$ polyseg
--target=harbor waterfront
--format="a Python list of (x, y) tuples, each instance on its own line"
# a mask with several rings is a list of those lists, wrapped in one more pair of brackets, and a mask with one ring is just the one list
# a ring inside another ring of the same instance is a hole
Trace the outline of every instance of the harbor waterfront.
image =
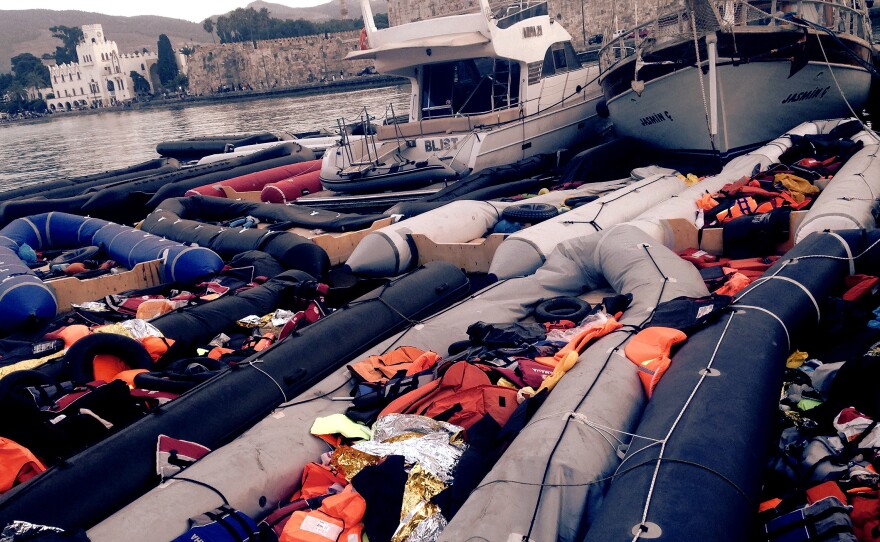
[(93, 173), (158, 157), (154, 147), (162, 141), (214, 135), (221, 133), (242, 133), (272, 131), (302, 132), (321, 128), (334, 129), (339, 117), (358, 118), (365, 106), (371, 115), (382, 116), (390, 103), (397, 110), (405, 110), (409, 95), (409, 85), (310, 96), (288, 97), (272, 97), (254, 100), (189, 104), (163, 109), (113, 111), (88, 115), (58, 115), (50, 121), (0, 124), (0, 146), (3, 150), (0, 166), (0, 190), (8, 190), (41, 182)]

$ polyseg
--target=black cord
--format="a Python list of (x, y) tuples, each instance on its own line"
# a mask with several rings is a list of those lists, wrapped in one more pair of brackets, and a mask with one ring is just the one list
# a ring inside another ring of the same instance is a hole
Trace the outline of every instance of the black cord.
[(208, 489), (212, 491), (219, 496), (222, 500), (225, 506), (230, 506), (229, 502), (223, 493), (208, 483), (193, 479), (179, 476), (173, 476), (170, 480), (177, 480), (189, 482), (194, 484)]

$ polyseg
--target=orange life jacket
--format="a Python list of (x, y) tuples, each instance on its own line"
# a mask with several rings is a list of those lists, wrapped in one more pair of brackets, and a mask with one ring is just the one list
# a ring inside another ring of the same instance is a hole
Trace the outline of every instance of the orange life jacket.
[(363, 531), (362, 521), (366, 510), (366, 501), (349, 485), (341, 493), (326, 498), (317, 510), (307, 512), (303, 511), (294, 512), (282, 531), (279, 542), (361, 542)]
[(46, 470), (46, 468), (28, 449), (9, 439), (0, 437), (0, 495), (17, 485), (27, 481)]
[(586, 347), (590, 342), (618, 329), (623, 326), (615, 318), (609, 318), (603, 325), (597, 326), (589, 327), (574, 337), (561, 349), (552, 357), (536, 357), (535, 361), (544, 365), (555, 368), (561, 360), (565, 359), (570, 352), (582, 353)]
[(309, 499), (327, 494), (331, 486), (338, 484), (341, 486), (347, 486), (348, 482), (343, 475), (334, 472), (328, 467), (315, 463), (310, 463), (305, 466), (302, 476), (300, 489), (294, 493), (290, 500), (293, 501), (300, 499)]
[(638, 373), (649, 399), (652, 395), (655, 387), (671, 363), (669, 356), (673, 346), (686, 340), (687, 336), (682, 332), (676, 329), (663, 327), (649, 327), (636, 334), (627, 344), (624, 349), (625, 355), (638, 367)]
[(352, 364), (348, 367), (365, 381), (375, 383), (382, 383), (404, 371), (407, 376), (411, 376), (434, 366), (441, 357), (435, 353), (408, 346), (403, 346), (383, 355), (373, 355)]

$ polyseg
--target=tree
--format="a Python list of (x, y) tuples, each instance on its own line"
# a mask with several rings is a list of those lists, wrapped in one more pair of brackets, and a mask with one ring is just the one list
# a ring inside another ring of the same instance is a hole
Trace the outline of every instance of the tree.
[(202, 24), (203, 29), (211, 35), (212, 39), (212, 43), (216, 43), (214, 36), (214, 21), (208, 17)]
[(50, 85), (49, 69), (43, 64), (40, 59), (31, 53), (22, 53), (11, 58), (12, 70), (16, 81), (24, 87), (45, 87)]
[(61, 40), (64, 45), (56, 47), (55, 56), (55, 60), (57, 64), (61, 64), (73, 62), (78, 62), (76, 47), (83, 39), (83, 33), (81, 27), (70, 27), (60, 25), (49, 28), (52, 33), (52, 36)]
[(148, 94), (150, 93), (151, 88), (148, 81), (140, 74), (136, 71), (130, 71), (130, 77), (133, 83), (133, 89), (137, 95)]
[(169, 39), (166, 34), (160, 34), (158, 42), (158, 72), (160, 80), (163, 86), (169, 87), (178, 75), (178, 68), (174, 50)]

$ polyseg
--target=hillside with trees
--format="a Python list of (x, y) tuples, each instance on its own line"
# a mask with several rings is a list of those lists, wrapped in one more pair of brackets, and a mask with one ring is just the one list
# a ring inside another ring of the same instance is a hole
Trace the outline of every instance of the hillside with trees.
[[(236, 9), (228, 14), (204, 21), (203, 28), (207, 31), (214, 31), (220, 43), (233, 43), (304, 36), (357, 30), (363, 27), (362, 18), (352, 19), (331, 19), (324, 21), (314, 22), (303, 19), (282, 19), (271, 17), (269, 10), (264, 7), (257, 10), (251, 7)], [(378, 27), (383, 28), (388, 26), (387, 14), (376, 14), (374, 18)]]
[(179, 47), (189, 43), (200, 44), (211, 44), (211, 36), (203, 29), (201, 24), (174, 18), (151, 16), (122, 17), (90, 12), (69, 10), (59, 11), (40, 9), (0, 11), (0, 72), (7, 72), (10, 68), (9, 59), (20, 53), (29, 52), (39, 56), (46, 54), (55, 56), (59, 41), (53, 34), (52, 27), (64, 27), (71, 28), (93, 23), (102, 24), (107, 37), (116, 42), (121, 53), (128, 53), (145, 48), (155, 52), (157, 36), (164, 33)]

